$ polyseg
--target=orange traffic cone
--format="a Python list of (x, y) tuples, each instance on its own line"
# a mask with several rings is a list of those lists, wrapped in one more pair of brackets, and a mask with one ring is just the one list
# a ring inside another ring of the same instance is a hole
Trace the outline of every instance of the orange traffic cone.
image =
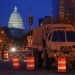
[(4, 61), (8, 61), (8, 51), (4, 51)]
[(34, 70), (35, 68), (35, 60), (34, 56), (28, 56), (27, 59), (27, 70)]
[(13, 56), (12, 59), (12, 65), (13, 69), (20, 69), (20, 60), (18, 56)]
[(58, 60), (58, 72), (66, 72), (66, 58), (64, 57), (59, 57)]

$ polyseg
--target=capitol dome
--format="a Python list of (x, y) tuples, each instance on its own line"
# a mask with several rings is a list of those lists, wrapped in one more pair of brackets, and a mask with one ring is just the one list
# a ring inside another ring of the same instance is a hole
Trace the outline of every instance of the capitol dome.
[(20, 14), (18, 13), (17, 8), (16, 6), (14, 9), (14, 10), (11, 15), (9, 19), (8, 26), (10, 28), (15, 28), (24, 29), (23, 24), (23, 22)]

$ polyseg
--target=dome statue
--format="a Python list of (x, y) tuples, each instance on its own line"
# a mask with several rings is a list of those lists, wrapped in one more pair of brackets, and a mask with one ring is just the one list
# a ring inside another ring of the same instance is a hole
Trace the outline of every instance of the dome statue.
[(18, 13), (17, 8), (15, 5), (14, 10), (10, 16), (8, 24), (9, 29), (10, 28), (15, 28), (24, 29), (23, 22), (20, 14)]

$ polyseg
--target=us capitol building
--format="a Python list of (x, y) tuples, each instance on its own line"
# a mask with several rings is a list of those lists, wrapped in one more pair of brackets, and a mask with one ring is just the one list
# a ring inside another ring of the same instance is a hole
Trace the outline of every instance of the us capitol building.
[(9, 19), (8, 26), (10, 28), (15, 28), (24, 29), (23, 22), (21, 15), (18, 13), (17, 8), (15, 5), (14, 10), (11, 14)]

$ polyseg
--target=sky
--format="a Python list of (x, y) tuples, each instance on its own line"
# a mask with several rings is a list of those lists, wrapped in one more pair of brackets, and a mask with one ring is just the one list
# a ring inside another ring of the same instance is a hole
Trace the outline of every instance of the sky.
[(30, 10), (30, 5), (32, 8), (32, 15), (34, 19), (32, 20), (34, 21), (32, 27), (33, 28), (39, 27), (38, 26), (39, 18), (44, 18), (46, 16), (52, 16), (53, 18), (57, 16), (58, 12), (58, 0), (0, 0), (0, 23), (3, 27), (7, 27), (8, 25), (9, 18), (11, 14), (12, 13), (15, 6), (17, 6), (18, 10), (19, 14), (20, 13), (23, 20), (25, 29), (29, 29), (28, 16), (29, 18)]

